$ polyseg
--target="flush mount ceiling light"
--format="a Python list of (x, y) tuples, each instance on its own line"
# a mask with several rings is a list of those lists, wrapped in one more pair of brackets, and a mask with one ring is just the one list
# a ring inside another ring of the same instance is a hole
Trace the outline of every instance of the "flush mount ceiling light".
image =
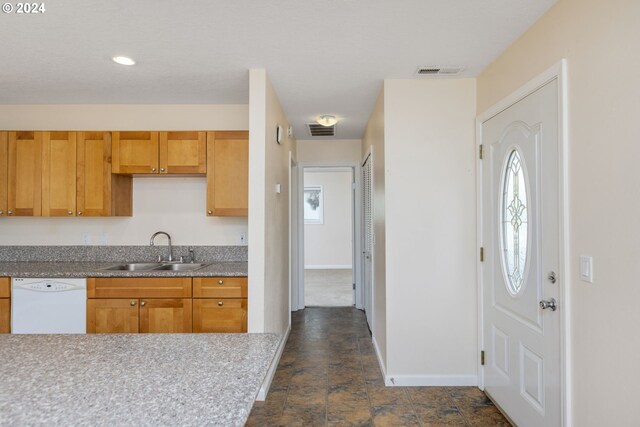
[(332, 115), (322, 115), (315, 121), (319, 124), (327, 127), (335, 125), (338, 121), (336, 117)]
[(131, 66), (135, 64), (134, 60), (128, 57), (122, 56), (115, 56), (111, 59), (115, 62), (122, 65)]

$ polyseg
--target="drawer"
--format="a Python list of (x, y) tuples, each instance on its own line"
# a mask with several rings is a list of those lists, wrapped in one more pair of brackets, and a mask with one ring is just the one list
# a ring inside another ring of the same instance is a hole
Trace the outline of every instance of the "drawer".
[(186, 298), (191, 297), (191, 278), (87, 278), (87, 298)]
[(2, 277), (4, 278), (0, 278), (0, 298), (9, 298), (11, 289), (10, 282), (10, 278), (6, 278)]
[(247, 299), (193, 299), (193, 332), (210, 333), (242, 333), (247, 331)]
[(247, 298), (248, 294), (247, 281), (247, 277), (207, 277), (203, 278), (193, 278), (193, 298)]

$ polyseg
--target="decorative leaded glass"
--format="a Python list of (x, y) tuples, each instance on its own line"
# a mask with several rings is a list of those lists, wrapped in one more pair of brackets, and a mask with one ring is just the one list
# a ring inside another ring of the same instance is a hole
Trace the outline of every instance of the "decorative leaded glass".
[(524, 280), (525, 267), (527, 259), (528, 237), (527, 189), (521, 156), (515, 148), (508, 157), (504, 171), (501, 220), (502, 224), (502, 249), (503, 263), (507, 280), (507, 285), (510, 292), (515, 295), (521, 290)]

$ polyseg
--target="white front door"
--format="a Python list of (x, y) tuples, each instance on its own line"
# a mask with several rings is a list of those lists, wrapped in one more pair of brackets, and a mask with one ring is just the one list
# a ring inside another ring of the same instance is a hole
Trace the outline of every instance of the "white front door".
[(484, 370), (485, 390), (518, 426), (557, 426), (561, 424), (560, 317), (562, 303), (559, 296), (559, 258), (558, 108), (558, 83), (555, 79), (482, 124), (482, 140), (484, 155), (482, 163), (482, 243), (485, 259), (482, 264), (485, 362)]

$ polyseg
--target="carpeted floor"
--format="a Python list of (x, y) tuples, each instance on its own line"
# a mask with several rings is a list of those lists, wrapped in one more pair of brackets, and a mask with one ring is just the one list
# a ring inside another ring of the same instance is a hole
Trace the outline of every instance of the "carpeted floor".
[(353, 298), (352, 269), (305, 269), (305, 306), (337, 307), (352, 306), (354, 303)]

